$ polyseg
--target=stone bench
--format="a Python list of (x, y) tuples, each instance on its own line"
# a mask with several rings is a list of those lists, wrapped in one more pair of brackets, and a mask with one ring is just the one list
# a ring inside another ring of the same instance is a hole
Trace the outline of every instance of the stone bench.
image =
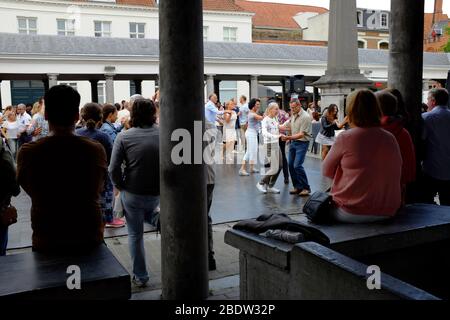
[[(0, 298), (25, 299), (102, 299), (129, 299), (131, 295), (131, 286), (129, 274), (106, 246), (101, 245), (89, 254), (78, 256), (49, 256), (33, 252), (0, 257)], [(78, 266), (80, 270), (81, 289), (68, 290), (67, 280), (74, 272), (68, 273), (68, 266)]]
[[(360, 225), (337, 224), (330, 226), (322, 226), (311, 224), (303, 214), (293, 218), (311, 226), (317, 228), (329, 238), (328, 253), (339, 254), (364, 265), (378, 265), (383, 273), (429, 293), (440, 298), (450, 298), (450, 277), (446, 276), (450, 266), (450, 207), (443, 207), (428, 205), (415, 205), (406, 207), (393, 221), (374, 224)], [(231, 230), (226, 233), (225, 238), (226, 243), (240, 250), (241, 299), (288, 299), (297, 295), (289, 291), (295, 287), (288, 285), (294, 282), (292, 271), (298, 262), (294, 259), (294, 252), (300, 247), (237, 230)], [(305, 284), (296, 283), (297, 288)], [(260, 276), (264, 274), (264, 279), (259, 281)], [(417, 297), (421, 294), (410, 297)]]

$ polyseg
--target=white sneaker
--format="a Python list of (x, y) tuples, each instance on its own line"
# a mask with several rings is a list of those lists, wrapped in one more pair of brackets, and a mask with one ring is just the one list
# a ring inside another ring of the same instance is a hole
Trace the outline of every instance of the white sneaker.
[(259, 183), (258, 182), (256, 186), (258, 190), (265, 194), (267, 194), (267, 189), (266, 185), (262, 185)]
[(267, 190), (268, 193), (275, 194), (280, 194), (281, 192), (280, 190), (273, 187), (274, 188), (270, 188), (270, 186)]
[(260, 173), (260, 170), (256, 169), (254, 169), (250, 171), (252, 172), (250, 173)]
[(248, 172), (244, 171), (240, 170), (242, 171), (239, 171), (239, 176), (249, 176), (250, 174)]

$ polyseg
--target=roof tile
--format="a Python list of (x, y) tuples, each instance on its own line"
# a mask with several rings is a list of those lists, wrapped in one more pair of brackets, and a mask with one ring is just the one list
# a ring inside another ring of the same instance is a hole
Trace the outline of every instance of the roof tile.
[(236, 0), (236, 4), (247, 11), (256, 13), (253, 19), (253, 25), (256, 27), (269, 27), (276, 28), (299, 29), (299, 26), (293, 17), (299, 13), (306, 12), (324, 13), (329, 11), (325, 8), (315, 6), (297, 5), (277, 3)]

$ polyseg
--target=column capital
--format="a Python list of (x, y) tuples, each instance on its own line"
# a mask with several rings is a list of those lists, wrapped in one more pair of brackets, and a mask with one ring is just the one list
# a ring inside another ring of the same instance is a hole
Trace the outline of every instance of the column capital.
[(110, 73), (105, 74), (104, 76), (106, 80), (113, 80), (115, 75), (116, 74)]

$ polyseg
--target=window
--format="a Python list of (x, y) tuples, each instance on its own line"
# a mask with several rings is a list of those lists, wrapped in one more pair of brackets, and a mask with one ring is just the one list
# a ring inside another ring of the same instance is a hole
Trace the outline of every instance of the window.
[(136, 90), (135, 82), (134, 81), (130, 81), (130, 97), (136, 94), (137, 93)]
[(364, 49), (365, 47), (366, 49), (366, 42), (361, 40), (358, 40), (358, 48)]
[(380, 21), (381, 23), (381, 28), (385, 29), (389, 28), (389, 15), (387, 13), (383, 13), (382, 12)]
[(237, 98), (237, 81), (221, 81), (220, 84), (220, 98), (223, 104), (224, 104), (233, 98), (236, 100)]
[(66, 85), (71, 87), (75, 90), (77, 91), (77, 83), (75, 82), (69, 82), (71, 83), (63, 82), (58, 82), (59, 85)]
[(130, 23), (130, 38), (145, 38), (145, 23)]
[(75, 35), (75, 20), (59, 19), (57, 19), (57, 33), (58, 35), (67, 36), (71, 36)]
[(204, 41), (208, 41), (209, 26), (203, 26), (203, 39)]
[(101, 21), (94, 21), (95, 37), (111, 37), (111, 22)]
[(18, 17), (18, 32), (21, 34), (37, 34), (37, 18), (29, 17)]
[(389, 50), (389, 43), (386, 41), (380, 41), (378, 44), (379, 49), (382, 50)]
[(229, 42), (236, 42), (237, 40), (237, 28), (231, 27), (224, 27), (223, 30), (223, 40)]
[(359, 27), (363, 27), (363, 12), (359, 10), (357, 12), (357, 26)]
[(105, 82), (100, 82), (97, 84), (98, 96), (98, 103), (100, 104), (104, 104), (105, 102), (106, 93), (105, 92)]

